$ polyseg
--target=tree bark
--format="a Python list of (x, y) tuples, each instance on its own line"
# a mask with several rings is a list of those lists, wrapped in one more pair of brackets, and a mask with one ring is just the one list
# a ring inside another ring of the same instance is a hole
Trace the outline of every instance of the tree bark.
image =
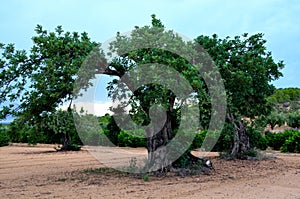
[(66, 146), (71, 144), (71, 139), (68, 133), (63, 133), (62, 136), (62, 148), (66, 147)]
[(147, 139), (148, 161), (148, 168), (150, 172), (153, 171), (159, 171), (157, 170), (163, 171), (165, 167), (167, 167), (170, 163), (167, 156), (168, 152), (166, 146), (169, 140), (173, 138), (172, 129), (172, 116), (173, 106), (175, 102), (175, 97), (170, 97), (169, 102), (169, 106), (166, 115), (166, 121), (162, 129), (161, 129), (157, 132), (155, 131), (155, 127), (150, 127), (146, 130), (147, 135)]
[(227, 117), (230, 122), (233, 126), (234, 130), (234, 138), (231, 151), (230, 153), (233, 158), (243, 159), (246, 158), (243, 154), (243, 153), (251, 148), (250, 147), (249, 137), (247, 134), (247, 130), (246, 126), (242, 120), (238, 118), (233, 114), (228, 114)]

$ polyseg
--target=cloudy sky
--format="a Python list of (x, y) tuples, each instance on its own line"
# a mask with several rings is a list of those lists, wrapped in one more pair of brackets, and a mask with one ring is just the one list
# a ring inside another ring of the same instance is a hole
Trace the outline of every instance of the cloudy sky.
[[(267, 46), (269, 51), (271, 51), (276, 61), (283, 60), (286, 64), (285, 69), (282, 70), (284, 77), (272, 83), (278, 88), (291, 87), (300, 87), (300, 83), (298, 79), (300, 72), (298, 68), (300, 65), (300, 28), (299, 24), (300, 18), (300, 1), (296, 0), (254, 0), (250, 1), (230, 0), (226, 1), (212, 0), (153, 0), (149, 1), (135, 0), (81, 0), (10, 0), (1, 2), (0, 23), (0, 42), (5, 43), (14, 43), (18, 49), (30, 49), (31, 45), (31, 38), (34, 34), (34, 29), (38, 23), (48, 30), (53, 30), (58, 25), (62, 25), (64, 30), (81, 32), (86, 31), (93, 40), (102, 43), (111, 37), (115, 36), (116, 32), (124, 32), (132, 30), (134, 26), (150, 25), (151, 19), (150, 15), (154, 14), (161, 19), (167, 29), (171, 29), (192, 39), (200, 35), (211, 35), (215, 33), (222, 37), (240, 35), (246, 32), (252, 34), (260, 32), (264, 33), (267, 40)], [(100, 81), (99, 89), (105, 88), (104, 83)]]

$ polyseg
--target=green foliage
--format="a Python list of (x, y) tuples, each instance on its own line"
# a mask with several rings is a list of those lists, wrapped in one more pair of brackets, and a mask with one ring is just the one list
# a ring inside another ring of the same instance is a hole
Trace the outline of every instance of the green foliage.
[(123, 147), (146, 147), (147, 145), (146, 138), (142, 137), (141, 137), (138, 135), (131, 134), (131, 135), (122, 130), (119, 134), (118, 137), (118, 146)]
[[(217, 35), (197, 37), (194, 42), (187, 43), (173, 31), (166, 31), (161, 21), (152, 14), (152, 26), (136, 27), (129, 38), (118, 33), (115, 42), (111, 43), (110, 48), (113, 52), (121, 56), (114, 60), (104, 71), (101, 64), (101, 57), (95, 60), (88, 54), (95, 49), (91, 54), (99, 55), (97, 43), (91, 41), (86, 33), (64, 32), (60, 25), (52, 32), (46, 31), (39, 25), (35, 28), (36, 35), (32, 37), (33, 45), (30, 52), (15, 49), (14, 44), (0, 45), (1, 54), (0, 61), (0, 104), (9, 104), (1, 107), (0, 118), (5, 118), (9, 113), (19, 117), (12, 125), (8, 135), (13, 140), (35, 143), (40, 141), (55, 142), (59, 139), (63, 139), (64, 145), (71, 144), (70, 140), (80, 143), (70, 111), (56, 110), (64, 102), (71, 102), (78, 94), (80, 89), (87, 89), (90, 85), (90, 81), (96, 72), (119, 77), (141, 65), (148, 66), (148, 70), (138, 72), (142, 79), (146, 71), (161, 71), (153, 76), (153, 81), (158, 83), (144, 85), (135, 90), (128, 103), (123, 106), (131, 105), (130, 115), (138, 124), (145, 125), (150, 124), (149, 111), (154, 104), (160, 104), (167, 110), (171, 131), (175, 132), (180, 122), (180, 114), (181, 104), (176, 102), (176, 95), (168, 88), (159, 84), (175, 79), (159, 76), (163, 70), (161, 65), (165, 65), (179, 72), (188, 82), (191, 86), (193, 99), (199, 105), (201, 125), (207, 130), (211, 114), (211, 98), (208, 93), (208, 89), (198, 69), (189, 63), (187, 59), (175, 53), (179, 49), (182, 53), (193, 47), (197, 43), (205, 48), (214, 61), (220, 72), (224, 81), (228, 98), (228, 112), (241, 116), (252, 117), (268, 113), (271, 109), (267, 103), (266, 97), (270, 96), (275, 89), (270, 82), (282, 76), (279, 70), (284, 66), (282, 61), (275, 63), (271, 54), (267, 51), (263, 34), (257, 34), (250, 36), (246, 34), (232, 38), (219, 39)], [(80, 135), (86, 136), (86, 143), (97, 144), (102, 142), (101, 135), (105, 135), (115, 144), (121, 141), (123, 145), (145, 146), (142, 140), (120, 131), (112, 118), (108, 116), (100, 119), (101, 130), (94, 128), (98, 122), (91, 116), (86, 115), (85, 117), (78, 115), (76, 121), (87, 120), (78, 126)], [(232, 128), (229, 124), (222, 131), (221, 136), (214, 149), (219, 151), (228, 150), (233, 139)], [(126, 98), (128, 90), (117, 84), (116, 79), (108, 84), (109, 98), (122, 100)], [(206, 61), (208, 59), (200, 53), (194, 52), (188, 55), (193, 58)], [(206, 78), (215, 79), (214, 71), (209, 71)], [(84, 64), (90, 66), (88, 71), (78, 69)], [(199, 136), (193, 145), (198, 146), (203, 135)], [(81, 77), (75, 86), (75, 81), (79, 73)], [(92, 126), (84, 129), (85, 124), (89, 124)], [(168, 46), (169, 50), (164, 50), (164, 46)], [(151, 63), (161, 64), (157, 67)], [(154, 48), (146, 48), (150, 45)], [(217, 135), (210, 133), (212, 137)], [(176, 83), (178, 87), (183, 86)], [(17, 106), (16, 101), (20, 102)]]
[[(220, 136), (212, 150), (213, 151), (223, 152), (224, 151), (229, 151), (231, 147), (231, 145), (233, 138), (233, 129), (231, 125), (229, 124), (225, 124), (225, 125), (220, 135)], [(206, 130), (204, 130), (196, 134), (195, 138), (191, 146), (192, 149), (196, 149), (201, 147), (205, 138), (208, 139), (216, 139), (218, 138), (214, 137), (218, 135), (214, 132), (209, 132)], [(205, 146), (202, 147), (206, 148)], [(210, 142), (207, 143), (210, 144)]]
[(281, 149), (281, 152), (293, 152), (293, 153), (295, 152), (300, 153), (300, 132), (298, 131), (293, 131), (291, 135), (290, 135), (288, 139), (286, 139)]
[[(261, 115), (268, 115), (272, 109), (272, 105), (265, 99), (275, 91), (275, 87), (269, 83), (277, 79), (283, 75), (280, 71), (284, 66), (283, 61), (275, 62), (270, 51), (268, 53), (266, 46), (266, 41), (261, 33), (250, 35), (250, 36), (246, 33), (241, 36), (236, 36), (233, 38), (227, 37), (224, 39), (220, 39), (215, 33), (212, 37), (204, 36), (197, 37), (195, 41), (199, 43), (209, 54), (212, 58), (217, 66), (223, 79), (226, 90), (228, 109), (227, 122), (232, 123), (242, 117), (254, 118)], [(215, 150), (222, 151), (228, 149), (228, 147), (241, 146), (241, 145), (248, 146), (246, 134), (245, 139), (237, 139), (239, 138), (229, 139), (233, 136), (239, 136), (241, 127), (234, 125), (235, 131), (228, 131), (224, 140), (218, 141), (215, 147)], [(242, 152), (239, 147), (235, 147), (232, 153), (237, 157), (241, 157), (243, 156)], [(244, 142), (246, 143), (233, 143), (236, 142)], [(237, 132), (237, 134), (232, 134), (232, 132)], [(226, 145), (220, 147), (218, 145)], [(232, 117), (233, 115), (237, 118)]]
[[(7, 133), (9, 137), (12, 142), (19, 142), (32, 144), (43, 143), (52, 144), (56, 143), (60, 143), (65, 144), (63, 143), (67, 140), (71, 141), (75, 144), (82, 144), (75, 127), (73, 117), (71, 112), (62, 110), (58, 110), (54, 113), (44, 113), (40, 116), (39, 121), (34, 123), (28, 122), (24, 122), (24, 119), (21, 117), (17, 118), (8, 126)], [(67, 144), (72, 144), (70, 143), (64, 143)]]
[(115, 145), (118, 145), (119, 140), (119, 136), (118, 136), (121, 130), (120, 129), (116, 123), (113, 117), (107, 114), (105, 116), (101, 117), (100, 122), (100, 124), (101, 126), (104, 131), (105, 136), (107, 136), (110, 141)]
[(249, 149), (251, 150), (244, 151), (243, 154), (244, 156), (249, 157), (256, 157), (257, 155), (257, 151), (253, 149)]
[[(233, 133), (234, 129), (233, 128), (230, 124), (226, 124), (221, 133), (219, 138), (212, 151), (223, 152), (227, 152), (231, 149), (231, 145), (233, 141)], [(253, 148), (257, 148), (263, 150), (265, 150), (268, 146), (267, 139), (256, 129), (252, 127), (248, 126), (247, 131), (247, 133), (249, 137), (250, 143), (250, 147)], [(192, 149), (196, 149), (201, 147), (206, 136), (208, 132), (205, 130), (196, 134), (195, 138), (191, 146)], [(208, 136), (213, 138), (214, 134), (212, 131)]]
[(76, 124), (76, 129), (78, 136), (78, 140), (80, 137), (80, 140), (83, 144), (88, 145), (97, 146), (95, 145), (100, 145), (101, 141), (102, 141), (101, 136), (103, 132), (99, 124), (99, 120), (95, 115), (84, 113), (83, 109), (78, 114), (75, 109), (73, 112), (73, 117), (74, 121)]
[(70, 110), (65, 111), (60, 109), (53, 113), (46, 113), (42, 114), (42, 120), (37, 124), (41, 124), (38, 126), (41, 133), (45, 135), (47, 134), (51, 136), (52, 135), (58, 135), (62, 138), (61, 143), (64, 145), (71, 144), (71, 141), (75, 143), (81, 144), (80, 138), (78, 136), (74, 122), (73, 115), (72, 111)]
[(23, 122), (23, 118), (21, 117), (19, 118), (17, 118), (8, 126), (7, 133), (11, 142), (19, 142), (26, 143), (34, 145), (38, 143), (39, 142), (43, 143), (44, 138), (46, 138), (46, 136), (42, 134), (37, 130), (37, 126), (28, 124)]
[(206, 49), (217, 65), (224, 81), (225, 86), (228, 99), (229, 111), (236, 114), (236, 115), (253, 118), (260, 115), (270, 113), (271, 108), (266, 99), (268, 96), (272, 95), (275, 90), (275, 87), (269, 83), (283, 75), (280, 71), (284, 66), (283, 62), (274, 62), (271, 52), (268, 52), (266, 46), (266, 41), (261, 33), (255, 34), (250, 36), (246, 33), (241, 36), (236, 36), (233, 38), (227, 37), (224, 39), (220, 39), (215, 33), (212, 37), (204, 36), (200, 36), (196, 38), (196, 42), (197, 42)]
[[(0, 103), (4, 102), (13, 102), (7, 106), (2, 107), (8, 111), (1, 111), (2, 118), (9, 114), (18, 115), (22, 114), (28, 120), (33, 118), (44, 112), (51, 112), (63, 102), (73, 99), (73, 95), (74, 83), (78, 70), (81, 66), (85, 58), (92, 49), (96, 47), (96, 43), (91, 42), (86, 33), (80, 34), (76, 32), (71, 33), (63, 31), (61, 26), (57, 27), (54, 32), (49, 32), (45, 30), (38, 24), (35, 30), (36, 35), (32, 37), (33, 45), (29, 53), (24, 50), (15, 50), (14, 44), (3, 45), (1, 49), (3, 52), (0, 58), (1, 68), (0, 74), (1, 80), (0, 89), (1, 87)], [(20, 102), (17, 108), (14, 102), (17, 100)], [(88, 85), (83, 84), (83, 87)]]
[(277, 125), (280, 126), (286, 123), (287, 123), (287, 125), (293, 128), (299, 128), (300, 126), (300, 112), (296, 111), (285, 113), (280, 113), (276, 111), (273, 111), (272, 113), (267, 116), (260, 116), (260, 117), (256, 119), (255, 124), (257, 124), (259, 126), (264, 127), (268, 124), (270, 125), (272, 129)]
[(276, 112), (272, 112), (271, 114), (266, 117), (265, 116), (266, 123), (270, 125), (272, 129), (277, 125), (280, 126), (284, 124), (286, 120), (286, 118), (284, 114)]
[(283, 88), (285, 89), (279, 88), (281, 89), (277, 89), (273, 95), (267, 98), (267, 99), (272, 106), (273, 106), (275, 110), (280, 111), (278, 112), (288, 113), (300, 110), (300, 88)]
[(197, 133), (191, 145), (191, 149), (196, 149), (201, 147), (207, 133), (207, 131), (199, 131), (201, 132)]
[(9, 138), (7, 134), (6, 130), (0, 123), (0, 147), (9, 145)]
[(300, 128), (300, 112), (290, 112), (292, 113), (288, 113), (287, 116), (287, 122), (288, 126), (292, 127), (293, 128)]
[(216, 144), (213, 149), (213, 151), (217, 151), (220, 152), (225, 151), (229, 151), (231, 149), (234, 138), (234, 129), (232, 125), (228, 123), (225, 123), (225, 124), (222, 131), (220, 136)]
[(120, 132), (119, 128), (116, 124), (114, 118), (108, 114), (105, 115), (99, 118), (94, 115), (90, 114), (82, 114), (74, 113), (74, 115), (76, 123), (77, 130), (83, 143), (83, 144), (87, 145), (96, 146), (118, 146), (118, 136)]
[(143, 180), (146, 182), (149, 182), (150, 180), (150, 178), (148, 174), (146, 174), (143, 176)]
[[(8, 115), (16, 116), (18, 121), (12, 125), (12, 129), (17, 130), (9, 132), (9, 137), (12, 137), (12, 141), (33, 143), (40, 142), (58, 142), (57, 134), (62, 134), (66, 135), (66, 141), (70, 138), (79, 143), (80, 141), (72, 129), (70, 118), (66, 113), (55, 110), (64, 102), (71, 102), (77, 94), (75, 88), (74, 82), (78, 75), (79, 69), (89, 52), (97, 46), (97, 43), (91, 42), (86, 32), (81, 34), (74, 32), (72, 33), (63, 31), (60, 25), (52, 32), (48, 32), (39, 25), (35, 29), (36, 35), (32, 36), (33, 45), (29, 53), (24, 50), (16, 50), (13, 44), (0, 45), (0, 49), (1, 53), (0, 58), (0, 119), (4, 118)], [(89, 86), (89, 80), (94, 75), (86, 74), (84, 79), (80, 80), (81, 88), (84, 89)], [(59, 119), (55, 118), (56, 116), (63, 117)]]
[(276, 90), (274, 94), (269, 97), (268, 96), (268, 100), (274, 103), (279, 104), (277, 103), (282, 103), (296, 101), (300, 101), (300, 88), (283, 88), (285, 89), (280, 88)]
[(248, 127), (247, 129), (247, 133), (249, 137), (250, 145), (250, 146), (252, 149), (255, 148), (262, 150), (266, 150), (268, 146), (268, 142), (265, 136), (262, 135), (261, 132), (256, 129), (252, 127)]
[(269, 133), (266, 135), (267, 143), (268, 141), (268, 146), (272, 147), (275, 150), (280, 150), (282, 146), (283, 146), (286, 141), (287, 140), (296, 132), (294, 131), (288, 130), (281, 133)]

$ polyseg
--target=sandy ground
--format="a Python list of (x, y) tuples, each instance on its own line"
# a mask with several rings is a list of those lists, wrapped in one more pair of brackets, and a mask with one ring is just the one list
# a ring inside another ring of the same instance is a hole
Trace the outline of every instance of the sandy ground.
[[(130, 175), (115, 172), (105, 169), (98, 169), (106, 166), (98, 162), (84, 147), (82, 151), (74, 152), (57, 152), (53, 149), (54, 145), (39, 145), (34, 147), (30, 147), (26, 145), (14, 144), (14, 145), (0, 148), (0, 198), (273, 198), (300, 198), (300, 154), (287, 154), (273, 153), (275, 159), (259, 161), (230, 161), (222, 160), (216, 157), (211, 158), (216, 171), (211, 173), (211, 175), (197, 175), (188, 177), (170, 176), (160, 177), (150, 176), (149, 181)], [(141, 154), (146, 154), (145, 149), (125, 149), (132, 150)], [(125, 157), (117, 161), (129, 161)], [(111, 153), (108, 152), (101, 155), (111, 156)]]

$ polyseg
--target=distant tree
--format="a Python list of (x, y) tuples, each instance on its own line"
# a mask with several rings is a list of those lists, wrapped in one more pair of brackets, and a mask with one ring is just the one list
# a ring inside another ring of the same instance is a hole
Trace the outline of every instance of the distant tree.
[[(72, 33), (63, 31), (61, 26), (56, 27), (55, 32), (49, 32), (43, 29), (39, 24), (35, 29), (36, 35), (32, 39), (33, 45), (29, 53), (24, 50), (15, 50), (14, 44), (0, 44), (0, 50), (2, 50), (2, 54), (0, 58), (0, 102), (1, 106), (0, 117), (2, 119), (9, 115), (19, 117), (19, 124), (23, 125), (27, 124), (29, 126), (36, 125), (42, 121), (42, 114), (55, 113), (57, 108), (65, 102), (70, 102), (68, 111), (71, 112), (71, 105), (74, 98), (74, 82), (77, 76), (78, 71), (89, 52), (97, 46), (97, 43), (91, 42), (86, 32), (81, 34), (74, 32)], [(86, 89), (89, 85), (88, 80), (92, 77), (88, 77), (86, 82), (82, 81), (81, 89)], [(66, 136), (63, 145), (70, 142), (68, 136)]]
[(288, 113), (287, 116), (287, 122), (288, 126), (292, 127), (293, 128), (299, 129), (300, 127), (300, 113), (298, 112), (290, 112), (292, 113)]
[(286, 120), (287, 119), (285, 114), (280, 113), (276, 112), (273, 112), (266, 117), (264, 117), (265, 119), (266, 124), (270, 124), (272, 131), (276, 125), (281, 126), (285, 124)]
[(269, 100), (276, 103), (281, 103), (295, 101), (300, 101), (300, 88), (279, 88), (278, 90), (277, 88), (273, 95), (272, 95), (267, 99)]

